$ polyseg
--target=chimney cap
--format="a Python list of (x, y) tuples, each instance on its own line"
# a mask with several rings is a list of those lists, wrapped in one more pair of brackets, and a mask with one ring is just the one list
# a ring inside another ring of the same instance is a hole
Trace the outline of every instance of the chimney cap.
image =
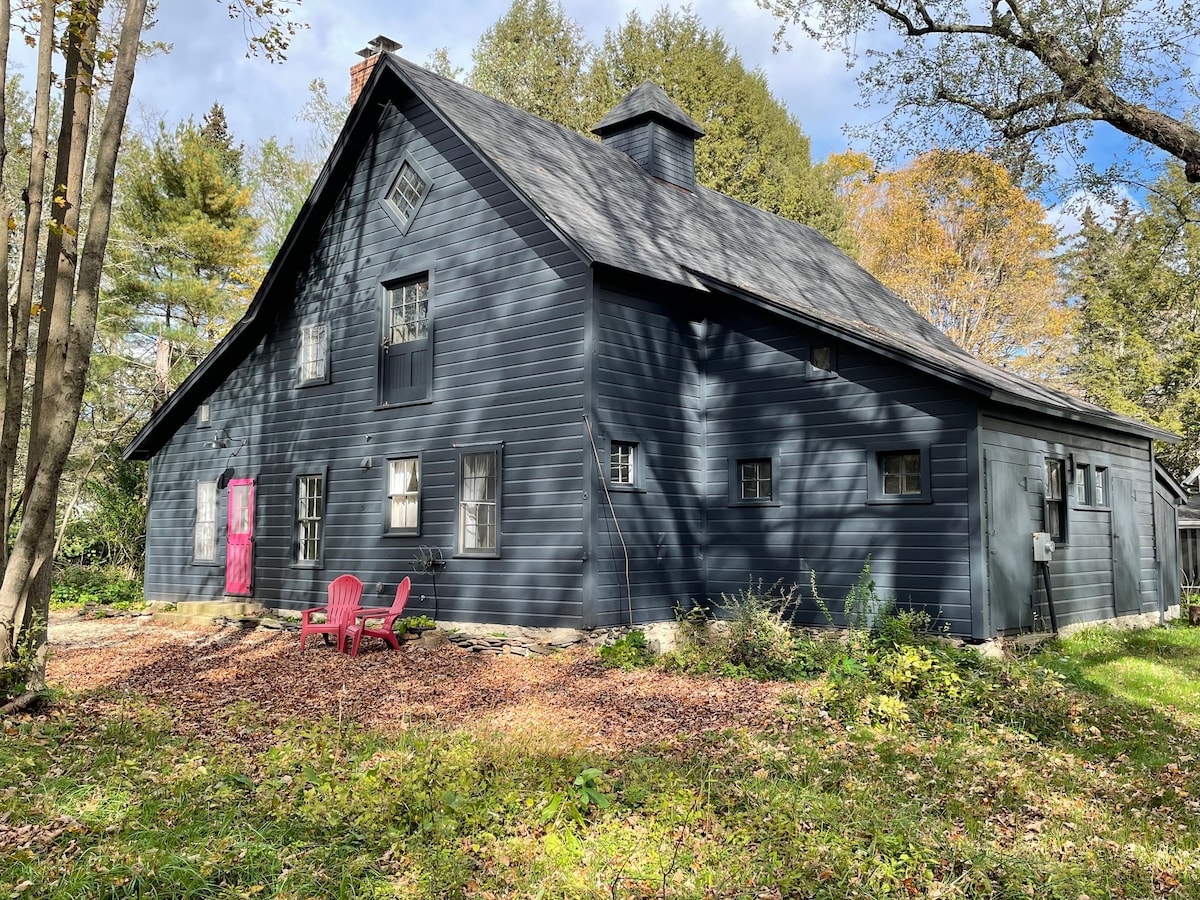
[(394, 52), (402, 48), (403, 45), (383, 35), (379, 35), (367, 43), (367, 46), (357, 52), (357, 55), (365, 59), (386, 52)]

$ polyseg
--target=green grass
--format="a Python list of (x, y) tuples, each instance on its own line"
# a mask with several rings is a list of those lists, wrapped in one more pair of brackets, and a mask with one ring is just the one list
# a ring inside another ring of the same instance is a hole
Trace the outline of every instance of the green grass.
[(405, 898), (410, 897), (613, 898), (800, 897), (823, 898), (1135, 898), (1200, 896), (1200, 786), (1189, 762), (1199, 736), (1188, 702), (1196, 638), (1184, 628), (1166, 631), (1078, 636), (1031, 658), (979, 671), (969, 693), (903, 701), (907, 719), (872, 714), (881, 693), (840, 705), (826, 679), (795, 686), (772, 724), (762, 730), (711, 733), (682, 747), (670, 734), (651, 745), (611, 754), (566, 749), (553, 735), (449, 730), (432, 725), (381, 735), (322, 719), (274, 729), (245, 702), (200, 735), (179, 729), (168, 710), (130, 693), (63, 697), (38, 716), (9, 719), (0, 737), (0, 898)]
[(1101, 628), (1086, 630), (1063, 642), (1061, 648), (1069, 663), (1061, 668), (1077, 681), (1108, 695), (1170, 717), (1194, 728), (1200, 727), (1200, 629), (1177, 623), (1171, 627), (1124, 632)]

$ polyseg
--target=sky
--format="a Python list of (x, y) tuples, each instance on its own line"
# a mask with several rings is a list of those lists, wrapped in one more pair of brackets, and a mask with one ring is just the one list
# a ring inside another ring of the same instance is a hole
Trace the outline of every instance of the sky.
[[(350, 66), (359, 60), (355, 53), (377, 35), (383, 34), (403, 44), (400, 56), (423, 64), (434, 50), (445, 46), (454, 65), (470, 69), (471, 53), (481, 34), (506, 11), (511, 0), (303, 0), (296, 13), (310, 27), (296, 35), (285, 63), (273, 65), (260, 58), (247, 58), (242, 25), (227, 15), (227, 0), (161, 0), (157, 25), (147, 38), (173, 44), (173, 51), (141, 62), (135, 79), (131, 123), (138, 124), (164, 119), (170, 124), (191, 117), (199, 120), (215, 100), (224, 106), (231, 131), (248, 146), (271, 135), (303, 145), (311, 137), (311, 126), (295, 118), (309, 97), (308, 84), (317, 77), (325, 80), (331, 96), (345, 96)], [(811, 138), (814, 161), (847, 148), (842, 126), (872, 121), (881, 114), (855, 109), (859, 94), (844, 60), (792, 35), (793, 51), (771, 52), (776, 20), (750, 0), (694, 0), (691, 7), (708, 29), (720, 29), (749, 68), (761, 67), (774, 94), (785, 103)], [(562, 0), (567, 15), (580, 23), (589, 39), (598, 43), (607, 28), (616, 28), (633, 8), (647, 18), (662, 4), (660, 0)]]

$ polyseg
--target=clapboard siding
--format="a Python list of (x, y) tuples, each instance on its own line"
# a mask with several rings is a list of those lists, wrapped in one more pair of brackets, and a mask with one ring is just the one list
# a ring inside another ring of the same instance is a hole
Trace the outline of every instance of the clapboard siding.
[[(585, 265), (437, 118), (413, 100), (386, 110), (313, 245), (304, 272), (281, 298), (274, 329), (211, 397), (213, 426), (229, 433), (231, 449), (217, 452), (204, 446), (216, 431), (185, 426), (154, 460), (147, 569), (147, 596), (171, 600), (210, 598), (223, 593), (223, 566), (191, 564), (195, 478), (215, 479), (228, 463), (239, 477), (256, 477), (255, 597), (268, 605), (295, 608), (320, 602), (327, 582), (345, 570), (362, 577), (372, 597), (379, 582), (385, 599), (406, 574), (415, 580), (410, 609), (433, 613), (434, 591), (429, 575), (412, 572), (412, 558), (421, 546), (440, 548), (448, 563), (436, 582), (439, 618), (547, 625), (577, 625), (580, 617), (583, 501), (583, 329), (589, 279)], [(432, 401), (380, 409), (378, 383), (382, 283), (428, 272), (433, 363)], [(502, 450), (500, 559), (456, 558), (458, 453), (477, 445)], [(412, 538), (384, 535), (387, 458), (421, 453), (421, 534)], [(295, 477), (317, 471), (327, 477), (323, 566), (313, 569), (294, 564)], [(401, 233), (380, 202), (407, 153), (435, 182), (407, 233)], [(301, 323), (328, 323), (330, 383), (299, 388), (295, 382)], [(224, 540), (225, 497), (221, 497), (221, 536)], [(243, 437), (248, 441), (231, 460), (228, 456)]]
[[(1021, 423), (996, 412), (983, 418), (982, 437), (985, 462), (1013, 466), (1027, 473), (1021, 506), (1028, 516), (1024, 522), (987, 523), (986, 539), (1003, 549), (1008, 531), (1045, 531), (1043, 477), (1046, 456), (1109, 469), (1111, 504), (1113, 479), (1123, 479), (1131, 483), (1133, 499), (1132, 519), (1138, 544), (1137, 597), (1127, 599), (1140, 612), (1153, 612), (1159, 607), (1153, 514), (1153, 479), (1149, 441), (1135, 436), (1030, 417)], [(1060, 625), (1111, 618), (1118, 611), (1114, 573), (1113, 510), (1078, 506), (1073, 490), (1068, 490), (1066, 540), (1057, 546), (1050, 564), (1051, 588)], [(1015, 613), (994, 623), (998, 631), (1042, 625), (1048, 618), (1047, 600), (1040, 573), (1029, 550), (1007, 564), (1027, 573), (1029, 611), (1018, 619)], [(985, 497), (985, 516), (1002, 498)]]
[[(596, 318), (598, 357), (595, 373), (598, 447), (604, 467), (608, 466), (608, 441), (617, 440), (638, 443), (640, 481), (637, 492), (612, 490), (608, 502), (598, 504), (593, 543), (596, 560), (596, 614), (598, 624), (615, 624), (628, 621), (631, 592), (634, 621), (670, 620), (676, 607), (689, 608), (693, 599), (703, 599), (703, 420), (701, 340), (693, 324), (662, 306), (608, 289), (598, 288)], [(627, 585), (625, 551), (630, 555)]]
[[(810, 572), (816, 571), (820, 591), (838, 607), (869, 558), (880, 592), (902, 603), (920, 604), (958, 633), (970, 633), (971, 613), (967, 434), (977, 421), (973, 402), (950, 389), (865, 352), (839, 347), (839, 377), (811, 377), (807, 361), (810, 344), (829, 341), (767, 314), (715, 315), (703, 322), (690, 322), (676, 311), (699, 306), (666, 296), (661, 305), (637, 298), (628, 289), (600, 291), (597, 386), (600, 430), (605, 438), (636, 441), (642, 454), (642, 492), (611, 494), (628, 551), (635, 612), (660, 617), (676, 604), (711, 603), (753, 581), (799, 583), (807, 595)], [(875, 464), (874, 450), (891, 440), (897, 450), (916, 444), (930, 447), (931, 504), (880, 505), (868, 502), (867, 466)], [(624, 551), (605, 507), (595, 543), (603, 622), (627, 616)], [(778, 461), (776, 503), (768, 507), (731, 504), (730, 461), (761, 456)], [(811, 600), (797, 612), (800, 620), (816, 621), (819, 613)]]
[[(837, 376), (811, 371), (807, 361), (811, 345), (831, 343), (828, 338), (754, 314), (717, 318), (710, 323), (706, 394), (709, 399), (706, 442), (709, 504), (708, 527), (708, 585), (711, 596), (736, 590), (750, 579), (799, 585), (806, 599), (797, 613), (798, 620), (818, 622), (823, 618), (809, 596), (810, 573), (815, 573), (819, 593), (837, 610), (868, 559), (881, 596), (924, 607), (956, 633), (969, 633), (971, 613), (967, 436), (975, 421), (974, 403), (954, 390), (875, 355), (844, 345), (837, 347)], [(912, 446), (929, 446), (932, 503), (892, 505), (869, 503), (867, 474), (879, 448), (902, 449)], [(777, 507), (731, 505), (730, 462), (772, 454), (779, 459)]]

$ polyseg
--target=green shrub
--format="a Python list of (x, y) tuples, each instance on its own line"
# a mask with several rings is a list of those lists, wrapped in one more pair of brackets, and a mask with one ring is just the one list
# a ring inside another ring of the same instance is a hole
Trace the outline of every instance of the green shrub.
[(94, 604), (116, 609), (140, 608), (145, 602), (141, 583), (112, 568), (95, 568), (68, 566), (55, 571), (51, 589), (51, 605), (66, 607)]
[(781, 582), (776, 582), (769, 590), (764, 590), (761, 578), (756, 584), (753, 580), (735, 595), (722, 594), (723, 607), (729, 615), (728, 662), (756, 678), (788, 678), (794, 676), (794, 632), (785, 615), (789, 607), (795, 603), (797, 591), (795, 586), (786, 591), (781, 588)]
[(602, 663), (605, 667), (626, 670), (648, 667), (654, 660), (654, 655), (647, 645), (644, 632), (632, 629), (628, 634), (601, 648), (599, 654)]

